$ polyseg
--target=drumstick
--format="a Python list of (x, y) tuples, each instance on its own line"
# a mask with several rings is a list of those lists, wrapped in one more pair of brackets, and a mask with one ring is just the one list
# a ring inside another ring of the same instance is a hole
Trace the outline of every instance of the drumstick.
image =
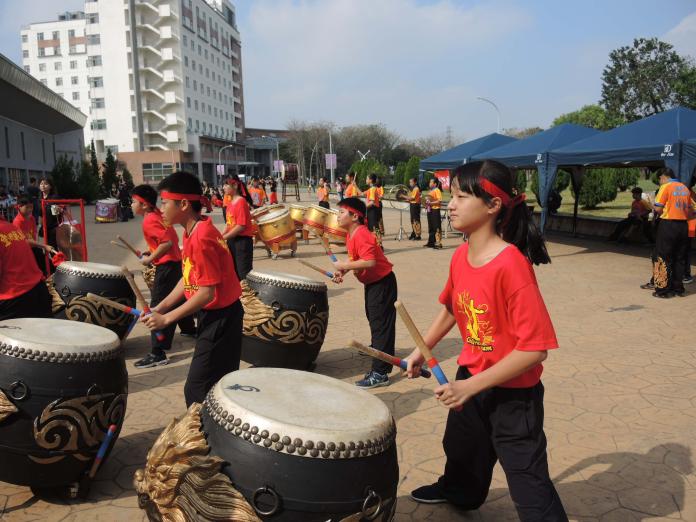
[(121, 311), (130, 314), (137, 316), (142, 315), (142, 311), (136, 308), (131, 307), (103, 297), (92, 293), (88, 293), (87, 297), (104, 305)]
[[(136, 301), (141, 307), (144, 314), (147, 315), (151, 314), (152, 312), (140, 290), (136, 284), (133, 276), (126, 266), (122, 266), (121, 268), (128, 282), (136, 297)], [(165, 339), (164, 334), (160, 331), (155, 331), (154, 333), (157, 340), (161, 342)]]
[[(440, 385), (448, 384), (449, 382), (437, 360), (433, 355), (431, 350), (426, 344), (420, 332), (413, 321), (410, 315), (404, 306), (400, 301), (395, 301), (395, 307), (416, 345)], [(463, 408), (459, 406), (454, 411), (459, 411)]]
[(303, 260), (299, 260), (300, 263), (316, 271), (321, 273), (331, 279), (335, 278), (334, 277), (334, 274), (308, 262)]
[(142, 256), (142, 252), (136, 249), (125, 240), (122, 236), (118, 235), (117, 234), (117, 239), (123, 243), (129, 250), (139, 258), (143, 257)]
[(130, 249), (121, 243), (120, 243), (117, 241), (112, 240), (109, 242), (113, 245), (126, 250), (130, 250)]
[(99, 448), (96, 456), (92, 466), (88, 475), (90, 479), (93, 479), (105, 455), (107, 449), (114, 435), (117, 428), (115, 424), (110, 425), (106, 434)]
[(329, 247), (327, 247), (326, 250), (327, 255), (329, 256), (332, 261), (333, 262), (337, 262), (338, 260), (337, 258)]
[[(396, 357), (366, 346), (354, 340), (349, 343), (349, 346), (364, 354), (369, 356), (399, 367), (404, 370), (407, 370), (408, 365), (407, 360)], [(426, 369), (421, 367), (420, 373), (421, 377), (430, 378), (432, 374)]]

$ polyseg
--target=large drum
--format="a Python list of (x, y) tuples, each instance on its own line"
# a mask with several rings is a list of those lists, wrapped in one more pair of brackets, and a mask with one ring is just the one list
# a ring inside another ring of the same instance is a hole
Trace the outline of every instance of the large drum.
[(393, 518), (399, 474), (395, 441), (396, 427), (389, 410), (380, 399), (351, 385), (327, 376), (278, 368), (252, 368), (231, 373), (222, 378), (208, 394), (201, 415), (201, 423), (213, 456), (219, 457), (229, 464), (222, 467), (222, 471), (256, 511), (262, 520), (315, 522), (330, 520), (366, 520), (389, 521)]
[(304, 224), (304, 217), (307, 207), (303, 205), (295, 204), (290, 204), (289, 209), (290, 215), (295, 225), (296, 231), (302, 231)]
[(87, 297), (86, 293), (93, 293), (118, 302), (131, 307), (135, 307), (136, 303), (134, 294), (120, 268), (116, 266), (89, 262), (65, 261), (58, 266), (52, 278), (53, 310), (54, 317), (95, 324), (110, 329), (122, 339), (127, 335), (133, 316), (124, 312), (96, 303)]
[(245, 311), (241, 353), (241, 359), (254, 365), (300, 369), (307, 369), (312, 365), (322, 347), (328, 324), (329, 309), (326, 283), (295, 275), (275, 272), (254, 270), (247, 275), (246, 282), (242, 296), (242, 303)]
[(347, 239), (347, 231), (338, 225), (338, 217), (339, 211), (334, 209), (328, 209), (329, 215), (325, 224), (325, 234), (324, 236), (327, 241), (340, 244), (345, 244)]
[(118, 222), (118, 210), (119, 200), (112, 198), (108, 199), (100, 200), (96, 201), (95, 210), (95, 221), (105, 223)]
[(329, 210), (326, 209), (317, 205), (312, 205), (307, 208), (304, 217), (304, 226), (318, 237), (323, 236), (325, 229), (325, 225), (330, 213)]
[(272, 250), (274, 260), (281, 249), (290, 249), (293, 256), (297, 248), (297, 242), (295, 232), (294, 224), (288, 211), (284, 209), (270, 211), (270, 212), (258, 219), (259, 235), (266, 245)]
[(115, 424), (119, 434), (126, 410), (128, 377), (122, 348), (118, 338), (113, 332), (95, 325), (55, 319), (13, 319), (0, 322), (0, 481), (42, 488), (68, 485), (79, 481), (90, 468), (109, 426)]

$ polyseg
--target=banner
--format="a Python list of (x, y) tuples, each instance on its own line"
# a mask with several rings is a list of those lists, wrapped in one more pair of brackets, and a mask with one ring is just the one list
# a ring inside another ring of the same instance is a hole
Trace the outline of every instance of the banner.
[(443, 190), (450, 190), (450, 174), (449, 170), (438, 170), (434, 172), (434, 175), (440, 182)]
[(326, 169), (336, 169), (337, 167), (337, 158), (336, 154), (325, 154), (326, 165)]
[(273, 171), (277, 173), (283, 172), (284, 168), (284, 164), (283, 160), (274, 160), (273, 163)]
[(225, 174), (225, 165), (221, 164), (217, 164), (216, 167), (216, 171), (218, 176), (224, 176)]

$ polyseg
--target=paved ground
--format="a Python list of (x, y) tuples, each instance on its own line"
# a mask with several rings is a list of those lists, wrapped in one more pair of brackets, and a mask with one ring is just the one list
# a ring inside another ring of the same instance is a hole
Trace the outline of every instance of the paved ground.
[[(585, 521), (696, 520), (696, 481), (692, 453), (696, 446), (696, 356), (691, 325), (696, 298), (693, 288), (685, 299), (657, 300), (637, 286), (649, 277), (648, 252), (643, 248), (553, 237), (549, 245), (554, 263), (536, 270), (562, 346), (547, 361), (544, 377), (546, 392), (546, 425), (551, 473), (571, 519)], [(152, 370), (135, 371), (132, 363), (148, 351), (146, 332), (140, 325), (127, 342), (130, 391), (126, 422), (111, 458), (100, 472), (89, 502), (70, 502), (35, 498), (29, 489), (0, 483), (0, 520), (132, 521), (144, 519), (131, 486), (134, 469), (143, 465), (146, 453), (157, 435), (170, 419), (185, 412), (182, 390), (193, 342), (177, 338), (171, 365)], [(396, 376), (392, 385), (375, 393), (390, 406), (397, 423), (400, 475), (397, 521), (517, 520), (502, 471), (497, 467), (488, 501), (478, 512), (460, 513), (446, 506), (418, 506), (407, 498), (411, 488), (436, 480), (443, 467), (441, 440), (446, 413), (432, 397), (433, 382), (422, 380), (409, 381)], [(445, 279), (450, 256), (461, 240), (451, 237), (444, 241), (446, 248), (439, 253), (408, 241), (396, 242), (393, 234), (398, 228), (398, 212), (386, 212), (388, 256), (395, 265), (401, 300), (406, 303), (418, 326), (424, 329), (437, 311), (436, 297)], [(370, 362), (344, 348), (347, 339), (368, 340), (361, 285), (351, 277), (345, 285), (330, 289), (330, 325), (316, 371), (351, 382), (363, 373)], [(138, 222), (88, 226), (91, 261), (137, 264), (107, 243), (118, 233), (133, 238), (139, 237)], [(290, 258), (271, 262), (258, 247), (254, 266), (312, 276), (309, 270)], [(460, 341), (454, 332), (439, 346), (438, 353), (447, 374), (453, 377)], [(316, 243), (300, 247), (299, 256), (328, 267), (328, 262)], [(405, 356), (413, 346), (403, 326), (397, 325), (397, 353)]]

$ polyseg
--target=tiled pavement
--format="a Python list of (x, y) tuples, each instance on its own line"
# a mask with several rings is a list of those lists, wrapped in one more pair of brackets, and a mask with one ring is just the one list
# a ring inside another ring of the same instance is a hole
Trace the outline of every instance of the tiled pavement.
[[(551, 353), (544, 372), (546, 419), (551, 474), (572, 521), (696, 520), (696, 481), (692, 453), (696, 446), (696, 353), (692, 330), (696, 296), (693, 289), (685, 299), (657, 300), (637, 287), (650, 276), (646, 249), (552, 236), (549, 247), (554, 263), (537, 269), (538, 279), (557, 331), (561, 349)], [(79, 502), (35, 497), (29, 489), (0, 482), (0, 519), (15, 521), (143, 521), (132, 486), (133, 471), (144, 464), (145, 455), (158, 433), (174, 417), (185, 412), (182, 389), (193, 344), (189, 339), (177, 338), (170, 366), (138, 371), (132, 363), (148, 351), (146, 331), (139, 325), (127, 342), (130, 395), (125, 425), (111, 457), (100, 471), (89, 500)], [(517, 520), (501, 469), (497, 467), (487, 503), (477, 512), (461, 513), (446, 506), (419, 506), (407, 498), (411, 488), (436, 480), (443, 466), (441, 440), (446, 413), (432, 397), (433, 382), (393, 377), (392, 385), (374, 392), (389, 405), (397, 422), (400, 474), (397, 521)], [(400, 299), (406, 304), (419, 327), (424, 330), (437, 310), (436, 297), (445, 279), (450, 256), (461, 240), (450, 236), (441, 252), (421, 248), (421, 244), (393, 239), (398, 226), (398, 212), (384, 212), (389, 236), (385, 244), (398, 278)], [(351, 382), (363, 373), (370, 362), (345, 348), (347, 339), (369, 340), (361, 285), (350, 276), (344, 285), (330, 287), (330, 324), (316, 371)], [(131, 238), (139, 237), (139, 221), (123, 224), (89, 225), (90, 260), (137, 267), (137, 262), (107, 242), (119, 233)], [(288, 257), (272, 262), (261, 248), (256, 249), (255, 267), (315, 276), (308, 269)], [(447, 374), (453, 377), (460, 341), (455, 331), (442, 342), (437, 352)], [(330, 267), (315, 240), (310, 246), (300, 245), (299, 257)], [(397, 354), (408, 355), (413, 344), (400, 323), (397, 327)]]

